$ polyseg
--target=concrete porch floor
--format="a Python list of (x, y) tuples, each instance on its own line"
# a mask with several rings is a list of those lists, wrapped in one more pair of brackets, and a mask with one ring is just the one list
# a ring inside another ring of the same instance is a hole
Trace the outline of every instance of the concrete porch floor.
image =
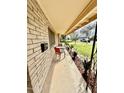
[(63, 57), (63, 55), (61, 56), (63, 59), (62, 59), (59, 61), (55, 61), (55, 63), (56, 64), (52, 65), (52, 69), (50, 69), (49, 73), (46, 80), (43, 90), (43, 93), (91, 93), (91, 92), (88, 88), (88, 92), (85, 90), (86, 84), (79, 71), (75, 64), (72, 60), (70, 56), (66, 50), (65, 51), (66, 54), (64, 59)]

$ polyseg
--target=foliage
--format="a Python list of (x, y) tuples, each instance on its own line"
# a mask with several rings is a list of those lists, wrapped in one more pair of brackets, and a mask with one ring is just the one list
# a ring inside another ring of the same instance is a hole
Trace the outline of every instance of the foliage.
[(66, 37), (66, 35), (61, 35), (61, 41), (65, 41)]
[(85, 37), (89, 39), (90, 39), (91, 35), (91, 32), (94, 28), (95, 30), (96, 24), (97, 23), (95, 23), (87, 25), (80, 30), (80, 34), (87, 36)]
[(73, 42), (74, 40), (76, 45), (76, 41), (80, 38), (79, 37), (78, 34), (74, 33), (73, 33), (69, 36), (71, 36), (71, 39)]

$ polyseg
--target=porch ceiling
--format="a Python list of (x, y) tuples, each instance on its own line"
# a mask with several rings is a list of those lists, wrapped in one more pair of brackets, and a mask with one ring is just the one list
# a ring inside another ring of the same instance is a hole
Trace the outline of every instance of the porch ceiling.
[(67, 34), (73, 31), (78, 27), (83, 26), (82, 24), (87, 22), (87, 23), (91, 21), (89, 19), (93, 17), (95, 14), (96, 16), (96, 0), (37, 0), (44, 13), (50, 22), (55, 32), (62, 34)]

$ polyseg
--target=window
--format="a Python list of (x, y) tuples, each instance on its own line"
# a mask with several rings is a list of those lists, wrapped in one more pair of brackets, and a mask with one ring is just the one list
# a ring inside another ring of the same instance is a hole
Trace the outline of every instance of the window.
[(48, 27), (49, 39), (50, 49), (55, 43), (55, 34), (56, 33), (52, 32), (53, 31), (49, 28)]

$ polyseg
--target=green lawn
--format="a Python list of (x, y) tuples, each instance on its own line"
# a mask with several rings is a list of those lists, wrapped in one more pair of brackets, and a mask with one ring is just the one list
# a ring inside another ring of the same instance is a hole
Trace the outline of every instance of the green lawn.
[(92, 49), (92, 44), (90, 44), (83, 42), (77, 42), (75, 45), (75, 42), (69, 42), (69, 45), (73, 45), (74, 47), (74, 49), (76, 49), (78, 53), (82, 55), (83, 56), (88, 56), (86, 57), (90, 58)]

